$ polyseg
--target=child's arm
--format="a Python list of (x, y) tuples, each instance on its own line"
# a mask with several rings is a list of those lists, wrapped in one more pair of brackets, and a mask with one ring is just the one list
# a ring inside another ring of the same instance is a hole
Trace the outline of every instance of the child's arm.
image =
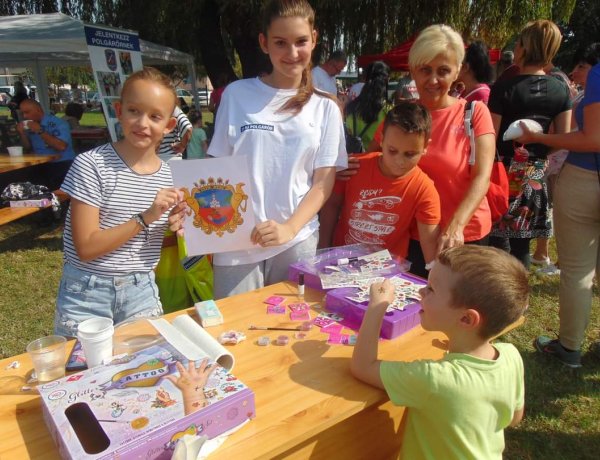
[(171, 145), (172, 150), (176, 153), (179, 154), (183, 152), (186, 148), (192, 136), (192, 133), (193, 129), (189, 127), (182, 136), (181, 140), (180, 142), (176, 142)]
[(293, 239), (306, 223), (315, 216), (324, 204), (330, 195), (335, 181), (335, 167), (323, 167), (315, 170), (313, 174), (313, 184), (309, 191), (302, 200), (296, 210), (286, 222), (280, 223), (273, 220), (267, 220), (256, 225), (251, 234), (251, 239), (254, 244), (258, 244), (263, 247), (276, 246), (286, 243)]
[(437, 258), (437, 246), (440, 230), (439, 224), (434, 225), (417, 222), (417, 224), (419, 239), (425, 262), (429, 263), (433, 261)]
[(344, 201), (344, 195), (333, 192), (321, 210), (319, 214), (320, 227), (319, 228), (319, 241), (318, 248), (328, 248), (332, 246), (334, 232), (338, 221), (340, 210)]
[[(71, 215), (73, 243), (80, 259), (84, 262), (90, 261), (117, 249), (143, 230), (141, 226), (133, 217), (120, 225), (105, 229), (100, 229), (99, 208), (87, 204), (72, 197), (71, 202)], [(166, 211), (181, 200), (179, 190), (174, 188), (167, 188), (158, 191), (153, 203), (146, 211), (142, 212), (142, 217), (145, 223), (149, 225), (160, 218)]]
[(513, 418), (510, 424), (508, 425), (511, 427), (516, 427), (521, 421), (524, 415), (524, 407), (519, 410), (516, 410), (514, 413)]
[(356, 378), (379, 388), (384, 389), (383, 383), (380, 376), (380, 365), (381, 361), (377, 359), (379, 336), (383, 317), (389, 304), (393, 302), (395, 289), (392, 283), (387, 279), (382, 283), (375, 283), (370, 286), (370, 298), (369, 305), (362, 322), (354, 349), (351, 361), (351, 372)]

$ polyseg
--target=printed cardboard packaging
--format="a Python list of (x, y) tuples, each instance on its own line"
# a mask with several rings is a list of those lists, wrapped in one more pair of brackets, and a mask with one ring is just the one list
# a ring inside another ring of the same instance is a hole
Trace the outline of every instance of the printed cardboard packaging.
[(116, 458), (139, 459), (170, 459), (178, 439), (185, 434), (207, 435), (209, 439), (233, 428), (255, 416), (254, 394), (250, 389), (222, 367), (216, 364), (205, 385), (194, 391), (202, 391), (207, 404), (184, 407), (182, 390), (166, 376), (170, 375), (178, 379), (177, 383), (183, 385), (191, 383), (182, 380), (176, 366), (178, 360), (187, 370), (188, 360), (169, 343), (165, 342), (131, 354), (117, 357), (109, 364), (71, 375), (39, 387), (45, 421), (59, 449), (61, 457), (67, 459), (103, 459)]
[(47, 207), (51, 205), (51, 200), (47, 198), (32, 200), (18, 200), (10, 201), (10, 207)]

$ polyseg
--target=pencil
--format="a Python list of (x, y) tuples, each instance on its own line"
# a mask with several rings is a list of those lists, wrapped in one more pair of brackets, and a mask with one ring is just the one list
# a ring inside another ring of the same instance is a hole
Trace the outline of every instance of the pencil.
[(300, 331), (301, 329), (300, 327), (292, 328), (275, 327), (257, 326), (251, 325), (248, 330), (267, 330), (288, 331)]

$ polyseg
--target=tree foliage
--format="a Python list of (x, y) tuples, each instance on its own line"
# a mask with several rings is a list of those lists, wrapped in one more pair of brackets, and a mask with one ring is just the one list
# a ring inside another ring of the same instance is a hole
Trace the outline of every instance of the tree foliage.
[(600, 42), (600, 2), (597, 0), (578, 0), (570, 20), (567, 22), (560, 23), (564, 38), (559, 55), (556, 62), (560, 67), (568, 71), (575, 65), (574, 61), (575, 54), (579, 49), (584, 49), (589, 45), (596, 42)]
[[(219, 75), (224, 75), (231, 79), (235, 77), (234, 64), (239, 59), (243, 76), (257, 75), (268, 63), (258, 45), (257, 37), (260, 27), (260, 12), (263, 0), (23, 0), (0, 4), (0, 14), (17, 14), (59, 11), (88, 21), (137, 30), (142, 38), (193, 54), (197, 63), (213, 80)], [(531, 19), (548, 18), (567, 24), (575, 5), (575, 0), (332, 0), (309, 0), (315, 9), (319, 41), (314, 58), (318, 62), (335, 49), (343, 49), (351, 56), (382, 52), (417, 34), (425, 26), (436, 23), (446, 23), (460, 31), (465, 39), (481, 38), (491, 47), (501, 47)], [(577, 5), (585, 4), (598, 10), (597, 0), (580, 0)], [(571, 29), (573, 34), (580, 34), (580, 30)], [(598, 30), (597, 23), (591, 29)]]

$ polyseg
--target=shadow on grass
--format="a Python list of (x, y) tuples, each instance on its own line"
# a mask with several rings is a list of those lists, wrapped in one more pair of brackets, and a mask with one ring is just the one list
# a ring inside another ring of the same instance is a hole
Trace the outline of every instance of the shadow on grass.
[(563, 460), (597, 460), (600, 449), (600, 433), (568, 433), (553, 430), (545, 431), (521, 430), (517, 428), (506, 431), (506, 446), (503, 456), (504, 460), (558, 459)]
[(541, 416), (553, 418), (561, 417), (565, 409), (564, 400), (576, 397), (587, 399), (595, 399), (600, 397), (600, 360), (590, 353), (584, 354), (582, 361), (583, 367), (578, 369), (571, 369), (565, 366), (555, 358), (535, 351), (521, 352), (525, 366), (526, 408), (527, 414), (534, 417)]
[(531, 290), (530, 295), (533, 297), (547, 297), (558, 298), (559, 290), (559, 284), (560, 276), (545, 276), (532, 273), (529, 278), (530, 282), (530, 288)]
[(52, 214), (44, 212), (27, 218), (19, 222), (19, 228), (23, 228), (23, 231), (17, 232), (7, 232), (3, 233), (6, 237), (0, 240), (0, 252), (19, 251), (42, 248), (52, 251), (62, 251), (63, 247), (62, 234), (61, 228), (64, 222), (64, 219), (57, 221), (52, 218)]

